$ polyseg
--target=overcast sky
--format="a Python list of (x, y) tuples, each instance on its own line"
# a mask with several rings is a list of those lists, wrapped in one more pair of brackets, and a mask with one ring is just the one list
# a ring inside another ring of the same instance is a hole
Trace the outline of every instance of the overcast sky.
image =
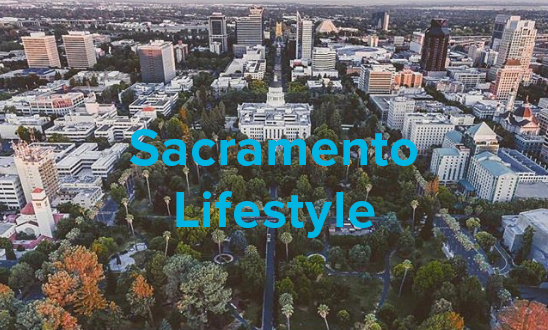
[[(334, 5), (338, 4), (357, 5), (380, 5), (393, 6), (399, 4), (403, 4), (422, 5), (426, 4), (435, 5), (446, 5), (450, 4), (461, 5), (465, 2), (468, 6), (473, 5), (483, 6), (487, 4), (494, 4), (498, 6), (509, 6), (521, 4), (548, 4), (547, 0), (514, 0), (501, 2), (496, 0), (121, 0), (121, 2), (144, 2), (181, 3), (198, 4), (202, 3), (213, 4), (248, 3), (272, 3), (270, 4), (283, 3), (322, 4), (329, 4)], [(81, 2), (85, 2), (85, 0), (80, 0)]]

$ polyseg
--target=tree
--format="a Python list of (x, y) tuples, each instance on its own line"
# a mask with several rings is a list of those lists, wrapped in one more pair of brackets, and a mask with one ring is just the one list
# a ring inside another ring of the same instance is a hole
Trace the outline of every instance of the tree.
[(475, 234), (475, 238), (479, 245), (486, 251), (491, 251), (492, 247), (496, 244), (497, 240), (493, 235), (487, 232), (483, 231), (482, 231)]
[(428, 297), (438, 289), (444, 282), (452, 280), (454, 277), (454, 270), (451, 265), (437, 261), (432, 261), (427, 264), (419, 268), (416, 274), (413, 286), (413, 291), (421, 298)]
[(129, 199), (127, 197), (123, 197), (125, 198), (122, 198), (121, 202), (123, 205), (125, 209), (126, 213), (127, 216), (129, 214), (128, 207), (129, 203)]
[(182, 297), (176, 306), (187, 319), (190, 325), (196, 327), (203, 327), (211, 318), (212, 314), (220, 314), (226, 312), (226, 305), (230, 300), (231, 294), (231, 290), (225, 287), (228, 273), (220, 267), (210, 262), (206, 262), (196, 266), (191, 269), (186, 277), (186, 281), (181, 284), (180, 289)]
[(437, 314), (430, 317), (426, 320), (419, 326), (418, 330), (464, 330), (464, 319), (458, 314), (454, 312), (444, 312), (446, 313)]
[(361, 268), (366, 266), (369, 262), (369, 261), (371, 254), (371, 248), (367, 245), (360, 244), (356, 244), (350, 249), (349, 254), (349, 260), (351, 265), (355, 268)]
[(351, 318), (350, 313), (346, 310), (341, 310), (337, 313), (337, 317), (339, 321), (343, 323), (347, 323), (349, 322)]
[(152, 201), (150, 187), (149, 181), (150, 173), (148, 170), (144, 170), (143, 169), (142, 174), (145, 179), (147, 188), (149, 203), (151, 205), (152, 205)]
[(117, 251), (118, 247), (114, 239), (110, 237), (100, 237), (94, 241), (91, 247), (91, 249), (97, 256), (100, 263), (104, 264), (108, 264), (109, 258), (111, 255)]
[(410, 256), (413, 252), (415, 248), (415, 240), (412, 232), (407, 229), (405, 230), (404, 230), (402, 234), (398, 240), (398, 247), (397, 245), (398, 253), (399, 255), (405, 257)]
[(411, 200), (411, 206), (413, 210), (412, 221), (412, 231), (414, 234), (415, 228), (415, 218), (416, 210), (419, 205), (419, 202), (417, 200), (413, 200), (412, 202)]
[(293, 305), (291, 304), (284, 304), (286, 305), (282, 305), (282, 314), (286, 317), (287, 325), (287, 329), (290, 330), (290, 319), (294, 312)]
[(530, 261), (525, 261), (519, 266), (515, 268), (510, 271), (510, 276), (515, 279), (516, 279), (519, 284), (537, 286), (546, 278), (547, 272), (543, 265), (535, 261)]
[(528, 260), (531, 250), (531, 248), (535, 232), (535, 230), (532, 226), (528, 226), (525, 230), (523, 235), (522, 244), (520, 249), (516, 257), (516, 263), (520, 263), (524, 260)]
[(468, 320), (477, 319), (477, 317), (487, 314), (487, 298), (480, 282), (477, 277), (466, 277), (458, 287), (458, 293), (460, 306), (459, 310), (463, 317), (464, 317)]
[(409, 260), (404, 260), (401, 265), (402, 266), (404, 270), (404, 274), (399, 290), (398, 296), (401, 297), (401, 295), (404, 283), (407, 276), (408, 271), (413, 268), (413, 265), (411, 261)]
[(245, 293), (252, 294), (260, 292), (264, 284), (265, 276), (265, 262), (260, 256), (256, 249), (252, 244), (246, 250), (244, 258), (241, 259), (240, 265), (241, 273), (243, 278), (242, 282), (246, 284), (243, 289)]
[(523, 300), (516, 300), (512, 305), (504, 309), (498, 314), (497, 318), (499, 325), (496, 329), (499, 330), (530, 330), (545, 329), (548, 322), (548, 310), (546, 306), (538, 302)]
[(168, 214), (169, 217), (171, 217), (170, 205), (171, 197), (169, 196), (165, 196), (164, 199), (165, 204), (166, 202), (166, 207)]
[(165, 251), (164, 255), (167, 257), (169, 242), (171, 236), (171, 232), (167, 231), (166, 230), (163, 234), (163, 237), (165, 241)]
[(154, 322), (153, 316), (151, 308), (155, 304), (155, 300), (153, 296), (155, 290), (147, 282), (143, 276), (139, 274), (136, 277), (132, 285), (130, 290), (127, 294), (126, 297), (132, 309), (133, 313), (140, 315), (144, 315), (148, 314), (151, 323), (153, 324)]
[(282, 233), (280, 237), (281, 242), (285, 245), (286, 253), (286, 258), (288, 261), (289, 257), (288, 250), (288, 245), (292, 242), (293, 238), (290, 232), (286, 231), (287, 232)]
[(339, 269), (343, 267), (343, 266), (346, 262), (345, 254), (341, 247), (337, 246), (334, 246), (329, 248), (328, 253), (328, 259), (329, 263), (334, 267), (332, 268)]
[(473, 232), (473, 235), (476, 235), (477, 231), (481, 226), (481, 223), (479, 218), (472, 218), (474, 217), (470, 218), (466, 221), (466, 225), (468, 229), (469, 230)]
[(42, 318), (43, 325), (43, 329), (62, 330), (74, 330), (81, 329), (77, 322), (77, 319), (64, 309), (51, 301), (46, 299), (37, 303), (36, 307), (36, 311), (38, 315)]
[(30, 265), (24, 262), (20, 262), (11, 268), (11, 271), (9, 279), (9, 286), (14, 290), (18, 290), (21, 292), (26, 292), (35, 282), (34, 271)]
[(175, 250), (175, 254), (183, 255), (187, 255), (190, 256), (195, 259), (200, 259), (201, 255), (202, 254), (198, 251), (194, 250), (190, 245), (186, 244), (183, 242), (179, 242)]
[(329, 325), (327, 319), (327, 315), (329, 314), (329, 310), (330, 311), (328, 306), (324, 304), (320, 304), (318, 307), (317, 311), (319, 315), (323, 318), (326, 326), (326, 329), (329, 330)]
[[(89, 317), (99, 310), (104, 310), (107, 306), (107, 302), (100, 291), (98, 286), (100, 281), (104, 279), (103, 267), (98, 263), (98, 259), (96, 254), (81, 246), (67, 248), (60, 257), (53, 265), (56, 271), (48, 276), (47, 282), (42, 286), (42, 290), (48, 298), (56, 302), (60, 307), (71, 306), (78, 315)], [(71, 286), (68, 290), (64, 283), (77, 283), (77, 286)], [(66, 297), (74, 297), (74, 299), (67, 300)], [(56, 273), (65, 273), (60, 276)]]
[(6, 256), (7, 260), (16, 260), (16, 258), (15, 254), (13, 250), (13, 245), (11, 241), (7, 238), (3, 237), (0, 237), (0, 249), (4, 249), (6, 252)]
[(242, 255), (245, 251), (248, 245), (248, 242), (246, 238), (245, 233), (241, 230), (235, 230), (230, 237), (230, 247), (231, 251), (237, 254)]
[(219, 229), (217, 229), (212, 232), (212, 241), (218, 245), (218, 253), (220, 254), (222, 253), (221, 249), (221, 245), (222, 243), (225, 239), (225, 235), (223, 231)]

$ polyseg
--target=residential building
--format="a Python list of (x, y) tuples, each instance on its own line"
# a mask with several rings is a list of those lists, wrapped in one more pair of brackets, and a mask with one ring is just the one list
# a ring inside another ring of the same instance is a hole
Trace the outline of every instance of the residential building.
[(453, 183), (457, 183), (465, 177), (467, 167), (470, 154), (470, 150), (462, 145), (449, 148), (437, 148), (433, 150), (432, 158), (430, 166), (430, 172), (436, 175), (440, 183), (444, 184)]
[(238, 115), (240, 131), (251, 139), (259, 141), (286, 139), (290, 141), (297, 139), (306, 139), (311, 133), (311, 120), (310, 115), (313, 107), (308, 104), (294, 103), (285, 103), (283, 89), (281, 83), (275, 80), (270, 87), (269, 90), (266, 103), (243, 103), (238, 106)]
[(467, 181), (475, 188), (475, 196), (493, 203), (500, 202), (508, 202), (513, 199), (518, 183), (518, 175), (511, 170), (499, 157), (489, 152), (482, 152), (472, 157), (468, 168)]
[(394, 86), (401, 86), (413, 88), (420, 88), (422, 85), (423, 77), (422, 73), (413, 71), (409, 69), (405, 69), (395, 73), (394, 76)]
[(437, 113), (406, 113), (405, 116), (402, 132), (403, 138), (408, 139), (414, 143), (417, 149), (419, 155), (426, 155), (432, 146), (441, 146), (447, 133), (455, 129), (455, 125), (451, 123), (445, 115)]
[(263, 18), (264, 10), (262, 6), (251, 6), (249, 9), (250, 13), (249, 16), (240, 18), (236, 22), (236, 30), (237, 44), (240, 45), (249, 46), (262, 45), (264, 40), (263, 25)]
[(68, 35), (63, 35), (62, 37), (68, 64), (69, 67), (77, 69), (81, 69), (92, 68), (97, 62), (93, 37), (89, 32), (77, 31), (70, 31)]
[(422, 69), (426, 71), (445, 71), (446, 62), (447, 60), (448, 46), (450, 35), (448, 25), (448, 21), (445, 19), (433, 19), (429, 28), (426, 30), (422, 48), (421, 65)]
[(59, 188), (58, 174), (56, 169), (54, 155), (52, 149), (45, 148), (29, 145), (26, 142), (22, 141), (12, 145), (15, 152), (14, 158), (15, 164), (22, 186), (26, 201), (32, 201), (32, 193), (36, 188), (43, 189), (48, 196), (54, 196), (57, 192)]
[(166, 83), (172, 80), (176, 76), (175, 61), (173, 46), (170, 42), (159, 40), (154, 40), (148, 44), (138, 47), (138, 51), (140, 62), (142, 80), (146, 83)]
[(402, 130), (405, 118), (405, 114), (415, 112), (415, 100), (413, 99), (401, 96), (398, 96), (390, 101), (389, 109), (388, 111), (387, 126), (392, 129), (397, 130)]
[[(210, 51), (218, 54), (228, 52), (228, 34), (226, 21), (226, 17), (221, 13), (213, 13), (209, 18), (209, 39)], [(220, 47), (219, 46), (216, 52), (211, 46), (215, 43), (219, 43)]]
[(61, 67), (61, 64), (55, 38), (52, 34), (47, 36), (42, 32), (31, 33), (31, 36), (25, 36), (21, 37), (25, 51), (25, 54), (29, 68), (38, 68)]
[(410, 50), (418, 54), (422, 54), (422, 48), (425, 36), (425, 33), (419, 31), (415, 31), (414, 33), (413, 31), (412, 39), (410, 43)]
[(393, 84), (395, 68), (390, 65), (362, 65), (360, 79), (358, 88), (366, 93), (371, 94), (390, 94), (393, 89)]

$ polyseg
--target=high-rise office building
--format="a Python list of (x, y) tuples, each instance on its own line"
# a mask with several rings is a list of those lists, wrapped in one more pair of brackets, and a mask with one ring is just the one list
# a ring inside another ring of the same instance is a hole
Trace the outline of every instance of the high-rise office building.
[(32, 192), (37, 188), (44, 189), (47, 196), (53, 196), (58, 192), (59, 186), (59, 181), (58, 174), (52, 149), (37, 147), (30, 145), (23, 141), (13, 145), (15, 153), (14, 160), (26, 201), (29, 202), (32, 200)]
[(161, 40), (150, 41), (150, 44), (149, 44), (138, 47), (138, 51), (140, 62), (142, 81), (148, 83), (166, 83), (172, 80), (176, 75), (175, 61), (174, 54), (173, 45), (169, 42)]
[(297, 12), (297, 20), (296, 43), (296, 59), (309, 60), (312, 58), (312, 52), (314, 40), (313, 34), (314, 28), (314, 24), (311, 20), (302, 18), (299, 12)]
[(61, 64), (55, 38), (54, 36), (47, 36), (42, 32), (36, 32), (38, 33), (33, 33), (29, 36), (25, 36), (21, 38), (22, 40), (29, 68), (61, 67)]
[[(528, 71), (534, 50), (537, 31), (535, 27), (535, 21), (529, 20), (513, 20), (508, 22), (503, 32), (498, 50), (498, 54), (496, 62), (489, 72), (488, 78), (493, 81), (497, 75), (497, 71), (503, 67), (509, 60), (518, 60), (524, 70)], [(523, 77), (524, 81), (529, 81), (530, 74)]]
[(312, 57), (312, 71), (315, 72), (331, 71), (336, 69), (336, 55), (337, 57), (336, 51), (330, 48), (326, 47), (314, 47)]
[(376, 29), (386, 31), (389, 29), (389, 14), (386, 10), (382, 12), (377, 12), (373, 14), (373, 23)]
[(519, 16), (514, 16), (502, 14), (498, 14), (495, 18), (495, 21), (493, 26), (493, 30), (490, 48), (496, 51), (499, 49), (503, 34), (504, 30), (508, 27), (509, 23), (513, 21), (518, 21), (522, 18)]
[(433, 19), (431, 22), (431, 26), (426, 30), (422, 48), (421, 65), (422, 69), (426, 71), (445, 71), (450, 33), (448, 26), (448, 20), (444, 19)]
[(264, 37), (263, 26), (263, 18), (264, 10), (262, 6), (251, 6), (249, 16), (245, 17), (239, 18), (236, 23), (236, 28), (237, 44), (240, 45), (249, 46), (262, 45)]
[(68, 64), (69, 67), (79, 69), (84, 69), (93, 67), (97, 62), (95, 52), (95, 48), (92, 35), (88, 32), (78, 31), (70, 31), (68, 35), (63, 35), (62, 37)]
[[(228, 35), (227, 30), (226, 17), (221, 13), (213, 13), (209, 18), (209, 41), (210, 51), (217, 53), (223, 53), (228, 51)], [(217, 42), (221, 47), (211, 47)], [(219, 50), (220, 52), (216, 52)]]

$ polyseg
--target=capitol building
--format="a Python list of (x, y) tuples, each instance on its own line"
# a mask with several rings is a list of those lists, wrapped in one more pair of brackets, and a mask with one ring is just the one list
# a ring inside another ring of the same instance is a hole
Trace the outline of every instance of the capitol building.
[(286, 139), (290, 141), (297, 139), (305, 139), (309, 137), (311, 133), (311, 120), (310, 116), (313, 106), (303, 103), (285, 103), (283, 88), (281, 83), (275, 80), (269, 88), (266, 103), (243, 103), (238, 106), (238, 115), (240, 131), (251, 139), (259, 141)]

